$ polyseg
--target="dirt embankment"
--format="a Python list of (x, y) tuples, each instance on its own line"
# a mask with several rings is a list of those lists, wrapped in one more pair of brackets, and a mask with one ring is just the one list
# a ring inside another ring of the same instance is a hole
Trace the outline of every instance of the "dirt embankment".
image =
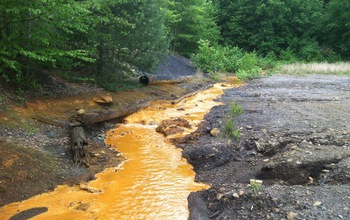
[[(246, 86), (229, 90), (221, 99), (226, 105), (213, 108), (206, 118), (201, 129), (184, 143), (178, 145), (184, 149), (183, 154), (195, 167), (197, 180), (212, 184), (210, 189), (193, 194), (189, 199), (193, 219), (196, 219), (196, 213), (204, 219), (348, 219), (350, 215), (350, 101), (350, 76), (336, 76), (316, 75), (294, 76), (275, 75), (269, 78), (263, 78), (249, 82)], [(225, 140), (210, 135), (209, 130), (216, 127), (220, 128), (227, 117), (229, 110), (229, 105), (232, 101), (243, 106), (244, 114), (236, 119), (242, 135), (240, 142), (229, 143)], [(251, 179), (258, 179), (263, 180), (262, 186), (247, 187)]]
[[(27, 92), (23, 95), (22, 105), (18, 103), (16, 95), (9, 93), (7, 88), (0, 87), (0, 141), (0, 207), (9, 203), (22, 200), (53, 189), (59, 184), (75, 184), (93, 179), (96, 173), (107, 167), (115, 167), (124, 160), (122, 156), (104, 143), (104, 133), (114, 126), (116, 122), (120, 122), (121, 118), (108, 122), (84, 127), (87, 134), (89, 147), (89, 167), (75, 165), (73, 161), (69, 137), (70, 128), (69, 123), (70, 117), (82, 109), (87, 112), (124, 109), (154, 100), (168, 99), (175, 100), (186, 94), (196, 91), (206, 85), (207, 81), (199, 75), (195, 75), (194, 69), (188, 68), (192, 64), (186, 62), (182, 65), (188, 69), (185, 74), (192, 76), (191, 80), (178, 84), (166, 84), (145, 86), (131, 91), (108, 93), (102, 89), (90, 85), (70, 83), (64, 80), (43, 74), (42, 79), (43, 88), (39, 91)], [(94, 101), (107, 96), (114, 100), (109, 104), (98, 103)], [(161, 64), (162, 71), (172, 67), (168, 64)], [(173, 72), (177, 74), (183, 68)], [(175, 63), (181, 65), (181, 60)]]

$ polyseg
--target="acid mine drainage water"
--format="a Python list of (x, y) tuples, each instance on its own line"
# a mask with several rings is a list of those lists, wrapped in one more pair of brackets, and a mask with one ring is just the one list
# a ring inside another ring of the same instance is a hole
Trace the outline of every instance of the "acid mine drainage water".
[(183, 136), (196, 130), (199, 124), (205, 115), (212, 107), (222, 104), (212, 101), (223, 94), (223, 90), (233, 86), (216, 84), (214, 86), (191, 97), (187, 98), (176, 104), (172, 104), (168, 101), (154, 101), (151, 106), (127, 117), (124, 124), (119, 124), (106, 134), (106, 143), (123, 154), (127, 159), (121, 166), (107, 169), (96, 175), (96, 179), (82, 186), (69, 186), (65, 185), (59, 186), (52, 192), (42, 194), (24, 201), (12, 203), (0, 208), (0, 219), (9, 219), (31, 211), (42, 210), (31, 219), (61, 219), (114, 219), (118, 220), (127, 219), (188, 219), (189, 213), (187, 205), (187, 198), (190, 192), (206, 189), (207, 185), (194, 182), (195, 174), (191, 167), (181, 155), (181, 149), (177, 149), (168, 141), (175, 135), (166, 137), (162, 134), (155, 131), (158, 124), (165, 119), (180, 118), (187, 120), (191, 124), (191, 129), (186, 128), (181, 135)]

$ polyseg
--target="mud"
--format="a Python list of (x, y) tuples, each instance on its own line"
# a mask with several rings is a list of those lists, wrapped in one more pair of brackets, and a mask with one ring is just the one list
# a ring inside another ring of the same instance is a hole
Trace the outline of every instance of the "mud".
[[(350, 215), (350, 187), (349, 183), (350, 139), (350, 77), (345, 76), (312, 75), (298, 76), (276, 75), (272, 77), (259, 79), (249, 82), (246, 86), (228, 90), (221, 99), (226, 105), (213, 108), (202, 124), (202, 128), (178, 146), (184, 149), (183, 154), (194, 166), (197, 174), (195, 179), (211, 184), (211, 188), (197, 193), (190, 202), (189, 207), (193, 207), (198, 216), (208, 216), (213, 219), (348, 219)], [(244, 114), (235, 119), (242, 136), (239, 141), (228, 140), (211, 136), (209, 131), (214, 128), (221, 128), (229, 113), (229, 106), (232, 101), (243, 106)], [(249, 186), (250, 179), (259, 179), (264, 180), (262, 186)], [(200, 209), (205, 215), (197, 211), (197, 200), (206, 205)], [(191, 219), (199, 219), (192, 212)]]

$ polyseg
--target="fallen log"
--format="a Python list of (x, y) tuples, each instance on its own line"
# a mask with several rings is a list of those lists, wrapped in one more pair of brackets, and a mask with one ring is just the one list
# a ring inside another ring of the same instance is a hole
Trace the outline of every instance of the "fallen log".
[(142, 109), (149, 106), (151, 104), (147, 103), (143, 103), (135, 106), (125, 107), (121, 109), (113, 109), (105, 110), (97, 112), (87, 112), (82, 114), (78, 114), (75, 119), (85, 125), (90, 125), (114, 119), (126, 116)]
[(75, 163), (80, 165), (82, 164), (89, 165), (88, 160), (88, 144), (85, 133), (84, 128), (81, 126), (73, 126), (71, 130), (71, 141), (72, 143), (71, 147), (73, 154), (73, 159)]
[(196, 94), (209, 88), (213, 87), (213, 85), (211, 84), (204, 86), (198, 90), (195, 91), (184, 95), (184, 96), (181, 97), (172, 101), (171, 100), (171, 104), (176, 104), (180, 102), (184, 99), (192, 96)]
[(34, 114), (30, 117), (33, 119), (39, 122), (55, 126), (60, 127), (66, 127), (67, 125), (67, 123), (63, 121), (59, 121), (54, 119), (47, 116), (45, 116), (38, 114)]

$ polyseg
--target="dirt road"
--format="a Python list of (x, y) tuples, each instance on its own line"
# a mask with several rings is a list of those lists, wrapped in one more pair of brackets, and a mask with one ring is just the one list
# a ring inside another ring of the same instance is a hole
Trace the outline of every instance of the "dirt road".
[[(179, 146), (184, 148), (183, 154), (195, 167), (197, 174), (197, 180), (210, 183), (212, 187), (208, 190), (193, 194), (189, 200), (193, 219), (200, 216), (205, 219), (350, 219), (350, 80), (350, 76), (340, 76), (315, 75), (295, 76), (276, 75), (272, 77), (255, 80), (242, 87), (229, 90), (221, 99), (227, 105), (215, 107), (207, 117), (201, 130)], [(240, 142), (231, 143), (221, 138), (212, 137), (208, 131), (216, 127), (221, 129), (222, 123), (227, 119), (229, 105), (232, 101), (243, 106), (244, 114), (235, 119), (242, 134)], [(262, 186), (247, 187), (251, 179), (258, 179), (263, 180)], [(200, 207), (203, 202), (206, 206), (206, 210)]]

